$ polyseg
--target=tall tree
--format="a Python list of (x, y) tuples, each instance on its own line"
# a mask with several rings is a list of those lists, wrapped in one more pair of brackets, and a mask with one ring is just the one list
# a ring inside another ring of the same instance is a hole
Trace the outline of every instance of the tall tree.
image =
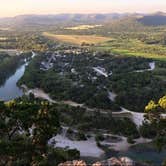
[(146, 115), (146, 119), (154, 126), (157, 133), (157, 135), (154, 141), (157, 147), (160, 152), (166, 145), (166, 96), (165, 96), (161, 98), (160, 98), (158, 102), (152, 101), (151, 100), (145, 108)]

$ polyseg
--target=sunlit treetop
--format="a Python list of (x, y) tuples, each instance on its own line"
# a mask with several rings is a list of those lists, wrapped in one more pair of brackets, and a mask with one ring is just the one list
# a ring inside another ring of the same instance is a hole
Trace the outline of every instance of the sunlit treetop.
[(160, 98), (158, 103), (159, 105), (159, 106), (165, 110), (166, 110), (166, 96), (162, 97), (161, 100)]
[(158, 107), (158, 103), (157, 105), (152, 99), (145, 108), (145, 111), (148, 112), (148, 111), (156, 109)]
[(161, 98), (160, 98), (158, 102), (159, 103), (155, 103), (155, 101), (151, 100), (145, 108), (146, 113), (147, 112), (152, 111), (162, 110), (160, 111), (166, 111), (166, 96), (165, 96)]

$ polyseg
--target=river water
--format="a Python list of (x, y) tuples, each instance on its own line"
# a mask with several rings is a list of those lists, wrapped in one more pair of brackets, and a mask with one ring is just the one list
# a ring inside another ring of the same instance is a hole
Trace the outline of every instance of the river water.
[[(23, 94), (23, 93), (22, 89), (17, 86), (17, 83), (21, 78), (24, 74), (26, 67), (28, 64), (26, 61), (24, 64), (20, 66), (12, 76), (10, 76), (0, 88), (0, 100), (8, 101), (22, 96)], [(36, 55), (34, 54), (36, 53), (32, 52), (32, 58)]]
[(14, 99), (23, 95), (23, 93), (22, 89), (20, 89), (17, 85), (17, 83), (23, 75), (25, 71), (25, 66), (27, 65), (25, 64), (21, 66), (20, 66), (12, 76), (7, 79), (4, 85), (0, 87), (0, 99), (6, 101), (13, 99)]

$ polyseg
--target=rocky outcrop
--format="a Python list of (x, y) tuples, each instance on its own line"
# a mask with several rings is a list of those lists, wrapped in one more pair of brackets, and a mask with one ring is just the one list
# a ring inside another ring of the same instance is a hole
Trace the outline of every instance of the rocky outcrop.
[(91, 165), (93, 166), (102, 166), (102, 163), (101, 162), (97, 162), (93, 164)]
[(81, 161), (77, 160), (73, 160), (75, 161), (68, 161), (64, 163), (59, 164), (58, 166), (87, 166), (87, 165), (84, 161), (80, 160)]
[(148, 166), (148, 165), (140, 163), (135, 162), (131, 159), (127, 157), (123, 157), (117, 158), (113, 157), (109, 159), (104, 161), (93, 163), (95, 164), (88, 164), (81, 160), (67, 161), (69, 162), (62, 163), (57, 166)]

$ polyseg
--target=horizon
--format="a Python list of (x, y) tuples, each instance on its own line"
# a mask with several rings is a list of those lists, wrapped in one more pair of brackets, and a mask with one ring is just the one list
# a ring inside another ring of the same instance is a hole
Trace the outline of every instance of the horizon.
[(1, 2), (3, 0), (0, 0), (0, 1), (2, 4), (0, 7), (0, 17), (14, 17), (20, 15), (45, 15), (66, 14), (78, 14), (76, 13), (82, 14), (109, 13), (146, 13), (144, 14), (159, 12), (157, 11), (166, 12), (166, 1), (162, 0), (152, 0), (149, 2), (141, 0), (135, 0), (133, 3), (133, 0), (117, 0), (116, 2), (113, 0), (101, 0), (103, 1), (95, 0), (90, 0), (92, 1), (84, 0), (60, 0), (62, 1), (54, 0), (55, 1), (49, 0), (36, 0), (35, 2), (32, 0), (13, 0), (11, 3), (11, 0), (6, 0), (5, 2)]
[(88, 15), (93, 14), (91, 15), (96, 14), (142, 14), (147, 15), (159, 13), (163, 13), (166, 14), (166, 12), (162, 11), (156, 11), (147, 13), (143, 12), (102, 12), (86, 13), (78, 13), (80, 12), (72, 13), (67, 12), (69, 13), (40, 13), (42, 14), (38, 13), (30, 13), (20, 14), (12, 16), (3, 16), (1, 17), (0, 15), (1, 20), (3, 18), (12, 18), (20, 16), (49, 16), (60, 15), (67, 14), (65, 15), (76, 14), (86, 15), (90, 14)]

